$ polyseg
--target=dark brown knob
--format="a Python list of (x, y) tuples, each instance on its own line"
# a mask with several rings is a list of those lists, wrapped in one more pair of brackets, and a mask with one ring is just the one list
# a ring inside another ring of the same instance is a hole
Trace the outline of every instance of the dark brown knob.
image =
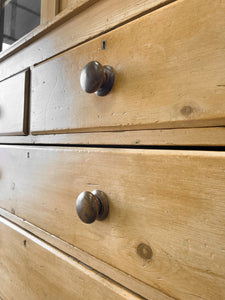
[(96, 220), (100, 220), (99, 221), (103, 220), (107, 217), (109, 209), (108, 200), (108, 199), (104, 192), (103, 192), (99, 190), (95, 190), (91, 192), (85, 191), (80, 194), (79, 195), (76, 201), (76, 209), (79, 217), (83, 222), (88, 224), (92, 223)]
[(99, 96), (104, 96), (109, 93), (112, 88), (114, 83), (115, 75), (112, 67), (110, 66), (102, 66), (99, 62), (95, 61), (91, 61), (85, 66), (81, 72), (80, 81), (81, 86), (84, 91), (88, 93), (94, 93), (94, 92)]

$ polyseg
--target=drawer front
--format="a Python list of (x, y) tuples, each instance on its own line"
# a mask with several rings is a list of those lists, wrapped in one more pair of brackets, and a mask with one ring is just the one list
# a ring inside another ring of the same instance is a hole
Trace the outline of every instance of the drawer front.
[[(1, 173), (0, 188), (0, 207), (12, 212), (60, 238), (144, 282), (178, 299), (224, 299), (225, 293), (225, 248), (225, 154), (221, 152), (181, 151), (72, 148), (36, 147), (15, 147), (1, 146), (0, 151), (0, 169)], [(96, 221), (91, 224), (82, 223), (77, 215), (75, 205), (78, 195), (83, 191), (92, 191), (96, 189), (104, 191), (109, 198), (109, 216), (103, 221)]]
[[(33, 133), (45, 133), (119, 130), (160, 128), (203, 127), (225, 125), (224, 51), (225, 37), (225, 20), (224, 16), (225, 2), (218, 0), (213, 1), (209, 0), (190, 1), (179, 1), (140, 18), (40, 65), (35, 67), (32, 74), (32, 104), (31, 127)], [(80, 76), (82, 68), (89, 62), (97, 59), (102, 65), (111, 65), (115, 71), (115, 85), (109, 94), (103, 97), (85, 93), (80, 86)], [(105, 40), (105, 51), (101, 46)], [(192, 13), (197, 10), (197, 14)]]
[(51, 299), (82, 300), (90, 299), (103, 300), (108, 299), (112, 300), (117, 299), (136, 300), (140, 298), (127, 291), (104, 278), (67, 256), (11, 223), (0, 217), (0, 280), (1, 284), (0, 289), (0, 296), (3, 300), (10, 299), (15, 299), (19, 300), (28, 299)]
[(27, 71), (16, 75), (10, 78), (0, 82), (0, 135), (25, 135), (27, 131), (27, 126), (28, 122), (27, 117), (29, 86), (29, 72)]

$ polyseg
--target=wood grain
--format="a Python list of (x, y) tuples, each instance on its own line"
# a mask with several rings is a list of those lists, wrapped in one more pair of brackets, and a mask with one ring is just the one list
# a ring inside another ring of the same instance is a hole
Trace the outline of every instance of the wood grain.
[[(175, 298), (182, 299), (224, 299), (225, 291), (224, 244), (225, 190), (225, 156), (223, 152), (147, 150), (73, 148), (33, 147), (17, 147), (1, 146), (0, 159), (1, 176), (0, 187), (0, 206), (26, 220), (90, 254)], [(109, 217), (105, 220), (88, 225), (82, 223), (76, 214), (75, 200), (81, 191), (99, 189), (106, 193), (110, 201)], [(146, 260), (137, 255), (137, 246), (143, 243), (150, 246), (153, 252), (152, 259)]]
[(58, 14), (59, 10), (59, 0), (42, 0), (41, 3), (41, 24), (44, 24), (49, 22)]
[(28, 118), (27, 111), (28, 107), (29, 87), (29, 72), (25, 71), (1, 82), (0, 83), (0, 135), (23, 135), (27, 133), (27, 116)]
[[(171, 5), (142, 17), (96, 39), (78, 47), (34, 68), (32, 74), (31, 111), (31, 129), (34, 134), (40, 133), (108, 131), (118, 130), (141, 129), (225, 126), (224, 50), (225, 32), (221, 29), (225, 27), (225, 20), (223, 12), (225, 8), (225, 1), (211, 2), (210, 10), (204, 1), (184, 1), (175, 5)], [(107, 64), (115, 68), (116, 80), (113, 89), (107, 96), (99, 97), (94, 94), (87, 94), (80, 88), (80, 77), (81, 71), (86, 64), (94, 60), (99, 61), (102, 65)], [(106, 41), (106, 49), (102, 51), (102, 41)], [(193, 14), (193, 10), (199, 13)]]
[(70, 2), (69, 0), (60, 0), (60, 12), (67, 8)]
[[(85, 9), (98, 0), (77, 0), (72, 7), (70, 6), (61, 12), (56, 15), (53, 19), (41, 24), (33, 30), (14, 43), (8, 48), (2, 52), (0, 54), (0, 62), (3, 61), (10, 56), (17, 52), (26, 47), (52, 30), (58, 26), (59, 26)], [(48, 10), (48, 5), (46, 2), (43, 9)], [(30, 56), (30, 60), (31, 59), (35, 57)]]
[(87, 268), (72, 258), (66, 255), (49, 245), (45, 243), (1, 217), (0, 218), (0, 240), (1, 244), (0, 253), (0, 275), (1, 285), (0, 294), (3, 299), (69, 299), (94, 299), (98, 300), (102, 299), (130, 299), (140, 299), (140, 297), (136, 296), (116, 285), (99, 274)]
[(120, 145), (143, 146), (143, 145), (152, 146), (225, 146), (225, 127), (212, 127), (210, 128), (194, 128), (178, 129), (156, 130), (148, 130), (104, 132), (81, 133), (63, 134), (41, 135), (15, 136), (0, 136), (0, 143), (17, 144), (49, 144), (92, 145)]
[(18, 225), (28, 231), (39, 237), (43, 240), (64, 252), (74, 257), (83, 263), (87, 265), (110, 278), (116, 282), (131, 290), (147, 299), (156, 300), (170, 300), (174, 298), (168, 296), (164, 294), (158, 290), (149, 286), (129, 275), (117, 269), (95, 257), (80, 249), (70, 244), (43, 230), (29, 222), (24, 220), (13, 214), (5, 210), (0, 208), (0, 215)]
[[(0, 80), (12, 75), (26, 68), (49, 58), (59, 53), (95, 37), (104, 32), (108, 31), (122, 23), (126, 22), (147, 11), (156, 9), (161, 6), (169, 3), (173, 0), (114, 0), (112, 6), (112, 0), (76, 0), (74, 5), (70, 6), (55, 17), (55, 19), (43, 28), (43, 27), (38, 28), (23, 38), (23, 40), (19, 41), (11, 48), (0, 55)], [(13, 54), (13, 57), (8, 57)]]

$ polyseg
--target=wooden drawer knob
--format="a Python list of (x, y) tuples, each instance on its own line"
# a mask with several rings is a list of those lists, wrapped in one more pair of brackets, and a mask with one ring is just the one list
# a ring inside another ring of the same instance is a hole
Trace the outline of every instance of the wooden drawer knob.
[(79, 217), (83, 222), (88, 224), (92, 223), (96, 220), (100, 220), (99, 221), (103, 220), (107, 217), (109, 209), (108, 200), (108, 199), (104, 192), (103, 192), (99, 190), (95, 190), (91, 192), (85, 191), (80, 194), (79, 195), (76, 201), (76, 209)]
[(81, 86), (84, 91), (88, 93), (94, 93), (98, 95), (99, 96), (104, 96), (109, 93), (112, 88), (114, 83), (115, 75), (112, 67), (107, 65), (106, 66), (102, 66), (99, 62), (95, 61), (91, 61), (85, 66), (81, 72), (80, 81)]

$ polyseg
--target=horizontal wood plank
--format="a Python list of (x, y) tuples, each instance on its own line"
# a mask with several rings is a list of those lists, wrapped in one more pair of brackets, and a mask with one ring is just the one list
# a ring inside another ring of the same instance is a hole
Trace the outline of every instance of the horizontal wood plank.
[(13, 214), (5, 210), (0, 208), (0, 215), (18, 225), (28, 231), (39, 237), (43, 240), (64, 252), (74, 257), (83, 263), (103, 274), (127, 288), (142, 296), (147, 299), (156, 300), (170, 300), (174, 298), (168, 296), (164, 294), (158, 290), (149, 286), (129, 275), (117, 269), (95, 257), (80, 249), (70, 244), (43, 230), (29, 222), (24, 220)]
[[(34, 134), (102, 131), (166, 128), (225, 126), (225, 106), (224, 98), (225, 94), (224, 77), (225, 67), (224, 62), (224, 51), (225, 33), (222, 29), (225, 25), (225, 20), (223, 12), (225, 8), (225, 1), (211, 1), (209, 6), (203, 1), (183, 1), (174, 5), (170, 5), (136, 20), (98, 38), (78, 47), (34, 68), (32, 72), (31, 113), (31, 129)], [(112, 91), (105, 97), (85, 93), (80, 87), (80, 76), (82, 68), (89, 62), (95, 60), (105, 65), (109, 65), (114, 68), (116, 81)], [(106, 41), (106, 49), (102, 49), (102, 41)], [(193, 10), (199, 14), (192, 14)]]
[(136, 300), (140, 298), (116, 285), (99, 274), (87, 268), (83, 265), (49, 245), (40, 240), (1, 217), (0, 218), (0, 240), (1, 244), (0, 251), (0, 280), (1, 282), (0, 295), (3, 299), (16, 299), (20, 300), (27, 299), (78, 299), (76, 300), (91, 299), (102, 300), (109, 299), (113, 300), (118, 299)]
[(28, 118), (27, 111), (28, 107), (29, 87), (29, 71), (25, 71), (14, 76), (1, 82), (0, 83), (0, 135), (23, 135), (27, 133), (27, 127), (28, 123), (27, 116)]
[[(49, 6), (47, 0), (43, 4), (42, 8), (45, 12), (44, 13), (43, 20), (41, 24), (33, 30), (18, 40), (14, 43), (7, 49), (0, 53), (0, 62), (4, 60), (22, 49), (26, 47), (52, 30), (58, 26), (59, 26), (68, 20), (87, 8), (91, 5), (98, 0), (78, 0), (74, 1), (73, 5), (68, 7), (60, 13), (56, 15), (53, 19), (47, 22), (46, 18), (48, 13)], [(55, 5), (54, 11), (57, 11), (57, 5)]]
[(39, 135), (17, 136), (9, 137), (11, 136), (0, 136), (0, 143), (2, 144), (6, 143), (13, 144), (49, 144), (92, 145), (119, 145), (144, 146), (142, 145), (151, 146), (221, 146), (225, 146), (225, 127), (214, 127), (210, 128), (196, 128), (178, 129), (156, 130), (123, 131), (107, 132), (77, 133), (67, 134)]
[[(36, 147), (17, 147), (1, 146), (1, 157), (0, 206), (69, 243), (119, 269), (175, 298), (187, 299), (223, 299), (225, 294), (224, 237), (225, 154), (221, 152), (186, 151), (109, 149)], [(75, 201), (80, 192), (87, 190), (91, 191), (97, 188), (104, 191), (110, 199), (110, 214), (106, 220), (88, 225), (83, 224), (77, 216), (75, 209)], [(147, 245), (153, 250), (152, 260), (145, 260), (138, 255), (137, 246), (143, 243)]]
[(174, 1), (174, 0), (114, 0), (112, 6), (112, 0), (79, 0), (56, 16), (52, 23), (48, 23), (45, 27), (38, 28), (26, 36), (0, 55), (0, 80), (4, 79), (28, 67), (41, 62), (59, 53), (95, 37), (102, 33), (110, 30), (114, 27), (118, 26), (122, 23), (126, 22), (139, 15), (147, 11), (156, 9), (159, 7)]

